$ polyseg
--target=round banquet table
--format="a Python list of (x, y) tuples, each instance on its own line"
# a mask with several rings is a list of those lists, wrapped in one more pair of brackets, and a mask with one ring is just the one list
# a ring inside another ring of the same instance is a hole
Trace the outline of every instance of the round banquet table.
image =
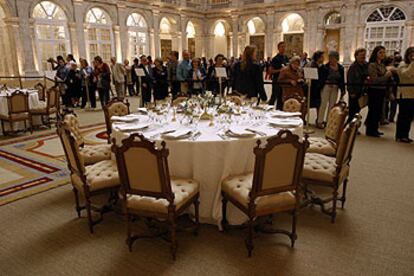
[[(223, 129), (231, 127), (232, 123), (224, 126), (220, 123), (210, 126), (210, 121), (201, 121), (195, 126), (183, 126), (177, 119), (174, 123), (169, 115), (163, 124), (141, 116), (139, 124), (148, 119), (151, 126), (141, 131), (136, 131), (142, 133), (145, 137), (155, 140), (158, 144), (163, 140), (165, 141), (169, 150), (168, 164), (171, 176), (182, 178), (189, 178), (197, 180), (200, 184), (200, 221), (204, 223), (217, 224), (220, 228), (221, 216), (221, 181), (227, 177), (253, 171), (255, 158), (253, 150), (259, 138), (263, 143), (270, 137), (275, 135), (282, 129), (266, 123), (269, 112), (264, 117), (257, 119), (246, 118), (236, 123), (238, 127), (253, 128), (261, 133), (248, 138), (233, 138), (222, 136)], [(191, 138), (176, 140), (163, 139), (161, 133), (167, 130), (184, 128), (186, 127), (201, 134), (196, 140)], [(228, 204), (227, 212), (229, 224), (242, 224), (248, 218), (232, 204)], [(112, 133), (117, 145), (121, 145), (121, 141), (135, 131), (120, 129), (114, 123)], [(302, 122), (297, 127), (289, 128), (294, 134), (303, 137), (303, 126)]]
[[(18, 90), (28, 94), (28, 99), (29, 109), (33, 109), (39, 106), (40, 102), (38, 92), (37, 90), (25, 89), (9, 89), (5, 90), (0, 91), (0, 113), (3, 115), (8, 116), (8, 114), (9, 108), (8, 110), (7, 96), (14, 92), (14, 91)], [(22, 122), (15, 122), (13, 126), (15, 130), (22, 129), (24, 128), (24, 123)], [(39, 116), (35, 116), (34, 115), (33, 120), (34, 125), (40, 125), (41, 123), (41, 117)], [(10, 131), (10, 125), (6, 123), (5, 122), (5, 127), (6, 131)]]

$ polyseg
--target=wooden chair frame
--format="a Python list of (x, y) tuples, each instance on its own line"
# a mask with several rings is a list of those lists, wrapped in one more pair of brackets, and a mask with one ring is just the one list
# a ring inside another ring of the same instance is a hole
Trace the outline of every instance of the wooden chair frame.
[[(15, 133), (13, 123), (21, 121), (24, 121), (24, 125), (25, 131), (27, 130), (27, 126), (26, 121), (29, 121), (30, 125), (30, 132), (33, 133), (33, 129), (32, 120), (29, 108), (28, 98), (28, 94), (25, 93), (19, 90), (17, 90), (10, 95), (6, 95), (6, 99), (8, 107), (8, 119), (6, 119), (0, 118), (2, 129), (3, 135), (7, 135), (10, 133)], [(25, 109), (24, 111), (14, 112), (13, 101), (12, 101), (14, 97), (18, 96), (17, 97), (23, 96), (25, 100), (24, 101)], [(22, 118), (12, 119), (12, 115), (15, 114), (20, 114), (23, 113), (27, 113), (29, 117), (25, 118)], [(4, 121), (8, 122), (10, 126), (10, 131), (5, 132)]]
[(111, 142), (111, 138), (110, 138), (112, 131), (112, 126), (111, 117), (109, 113), (109, 108), (114, 104), (118, 103), (122, 103), (127, 107), (128, 113), (129, 115), (130, 113), (130, 105), (127, 99), (124, 100), (126, 101), (121, 100), (116, 97), (110, 101), (103, 107), (104, 115), (107, 131), (106, 130), (108, 138), (107, 139), (108, 144), (112, 143)]
[(300, 111), (302, 115), (301, 114), (301, 118), (305, 121), (306, 116), (307, 112), (307, 106), (306, 97), (300, 95), (296, 93), (295, 94), (287, 95), (282, 95), (283, 103), (284, 105), (285, 101), (286, 101), (293, 98), (294, 99), (298, 101), (301, 105), (301, 109)]
[[(106, 188), (94, 191), (90, 190), (85, 173), (85, 168), (80, 159), (78, 146), (73, 136), (69, 127), (63, 122), (59, 121), (57, 124), (57, 133), (61, 141), (62, 147), (63, 147), (69, 170), (71, 174), (76, 174), (83, 183), (83, 189), (85, 200), (85, 205), (81, 207), (80, 203), (79, 192), (75, 185), (72, 184), (76, 207), (75, 208), (79, 219), (81, 216), (81, 211), (86, 209), (90, 233), (94, 233), (93, 227), (103, 220), (103, 214), (111, 210), (113, 205), (117, 203), (119, 187), (114, 187)], [(91, 198), (102, 194), (109, 194), (108, 204), (101, 208), (98, 208), (92, 205)], [(68, 149), (72, 152), (75, 158), (76, 166), (72, 166), (69, 161), (69, 154)], [(101, 216), (95, 221), (92, 216), (92, 211), (98, 212)], [(64, 137), (65, 135), (69, 142), (69, 149), (65, 148)]]
[[(168, 221), (170, 230), (171, 252), (174, 261), (176, 257), (177, 243), (176, 238), (177, 218), (192, 204), (194, 204), (195, 212), (195, 221), (194, 234), (198, 234), (199, 222), (199, 193), (195, 194), (186, 204), (177, 209), (174, 203), (174, 194), (172, 191), (168, 163), (168, 159), (169, 151), (164, 140), (161, 144), (161, 149), (157, 148), (155, 142), (148, 140), (141, 134), (135, 133), (123, 141), (120, 147), (116, 146), (114, 139), (113, 142), (112, 151), (115, 152), (118, 167), (118, 171), (122, 186), (122, 190), (124, 202), (124, 210), (127, 220), (127, 243), (130, 251), (132, 251), (133, 242), (138, 239), (143, 238), (155, 237), (157, 236), (139, 235), (133, 235), (131, 229), (131, 224), (134, 218), (139, 217), (160, 219), (164, 219)], [(156, 156), (161, 185), (161, 192), (151, 192), (132, 188), (130, 184), (127, 167), (124, 154), (127, 150), (134, 147), (147, 149), (152, 154)], [(169, 202), (167, 214), (155, 212), (131, 210), (127, 208), (127, 195), (134, 195), (152, 197), (165, 199)]]
[[(340, 128), (339, 128), (335, 139), (334, 140), (326, 136), (326, 133), (325, 135), (325, 139), (326, 139), (331, 142), (332, 142), (337, 146), (339, 142), (343, 131), (345, 127), (346, 118), (347, 118), (349, 111), (346, 102), (342, 101), (339, 101), (339, 102), (335, 104), (329, 112), (336, 107), (340, 107), (341, 111), (344, 113), (342, 117), (341, 116)], [(326, 127), (325, 130), (326, 132)]]
[[(281, 130), (277, 135), (272, 137), (267, 140), (267, 144), (264, 148), (260, 147), (261, 141), (257, 140), (257, 145), (254, 149), (255, 161), (252, 188), (249, 194), (249, 202), (247, 208), (240, 203), (230, 195), (222, 190), (222, 226), (225, 231), (228, 225), (227, 216), (227, 202), (229, 201), (249, 217), (247, 224), (248, 229), (248, 233), (246, 241), (246, 245), (249, 258), (252, 254), (253, 246), (253, 232), (255, 219), (259, 217), (270, 216), (275, 213), (285, 211), (291, 212), (292, 218), (292, 226), (291, 233), (285, 230), (275, 229), (260, 229), (262, 232), (276, 234), (285, 234), (291, 239), (291, 247), (294, 247), (295, 240), (297, 239), (296, 229), (297, 215), (297, 211), (299, 207), (300, 194), (299, 187), (300, 180), (304, 162), (304, 158), (306, 150), (309, 145), (306, 135), (303, 142), (300, 142), (299, 136), (293, 134), (288, 130)], [(275, 188), (265, 189), (262, 186), (265, 166), (266, 155), (276, 147), (284, 144), (289, 144), (293, 146), (297, 149), (297, 153), (293, 179), (292, 183)], [(294, 208), (290, 210), (280, 209), (262, 212), (257, 212), (255, 202), (258, 197), (276, 194), (289, 191), (294, 192), (296, 201)]]
[[(54, 107), (55, 109), (56, 122), (58, 117), (60, 105), (59, 97), (60, 97), (59, 89), (55, 86), (53, 87), (52, 87), (46, 91), (46, 109), (42, 112), (31, 111), (32, 117), (33, 120), (33, 115), (36, 115), (41, 116), (42, 122), (44, 124), (51, 128), (51, 123), (50, 116), (53, 112), (50, 112)], [(51, 102), (50, 100), (52, 93), (55, 93), (55, 98), (54, 102)], [(46, 116), (47, 120), (48, 121), (44, 121), (44, 116)]]
[[(337, 201), (341, 201), (341, 208), (343, 209), (345, 204), (346, 198), (346, 193), (348, 181), (349, 181), (348, 176), (344, 179), (343, 183), (340, 182), (340, 174), (342, 170), (345, 166), (349, 166), (352, 159), (352, 154), (358, 130), (361, 125), (361, 120), (362, 118), (360, 114), (356, 114), (353, 120), (349, 123), (348, 127), (343, 130), (348, 132), (348, 140), (346, 144), (345, 153), (341, 161), (336, 160), (336, 171), (335, 176), (332, 182), (318, 181), (312, 179), (302, 178), (302, 183), (306, 201), (304, 205), (313, 204), (320, 206), (322, 213), (329, 215), (331, 218), (331, 222), (335, 223), (337, 212)], [(332, 197), (325, 199), (318, 197), (315, 193), (308, 189), (308, 185), (313, 185), (329, 187), (333, 189), (332, 193)], [(341, 184), (343, 185), (342, 196), (338, 198), (339, 194), (338, 191)], [(332, 207), (328, 209), (325, 205), (332, 202)]]

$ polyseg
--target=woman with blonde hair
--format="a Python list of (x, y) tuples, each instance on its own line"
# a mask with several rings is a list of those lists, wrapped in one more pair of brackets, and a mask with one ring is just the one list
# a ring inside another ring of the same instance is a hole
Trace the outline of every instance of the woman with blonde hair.
[(232, 84), (233, 91), (240, 94), (245, 95), (249, 98), (258, 97), (263, 101), (267, 101), (267, 96), (264, 89), (263, 75), (261, 66), (257, 62), (257, 50), (255, 46), (246, 46), (244, 51), (242, 57), (241, 61), (235, 64), (234, 68)]

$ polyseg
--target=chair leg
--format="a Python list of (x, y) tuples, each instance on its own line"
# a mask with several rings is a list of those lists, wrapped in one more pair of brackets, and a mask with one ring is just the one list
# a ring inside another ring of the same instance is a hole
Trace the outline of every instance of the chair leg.
[(129, 252), (132, 252), (132, 247), (133, 241), (131, 233), (131, 217), (127, 212), (126, 216), (127, 224), (127, 240), (126, 242), (128, 246)]
[(347, 188), (348, 178), (346, 178), (343, 184), (343, 189), (341, 201), (341, 208), (343, 209), (345, 205), (346, 197), (346, 192)]
[(4, 125), (4, 121), (2, 120), (0, 120), (1, 121), (2, 133), (5, 137), (7, 134), (5, 131)]
[(291, 240), (291, 247), (293, 248), (295, 244), (295, 242), (297, 238), (296, 230), (297, 218), (297, 212), (295, 208), (292, 213), (292, 232), (290, 236)]
[(80, 207), (79, 200), (79, 194), (78, 190), (74, 187), (73, 188), (74, 195), (75, 197), (76, 209), (78, 217), (79, 219), (81, 216), (81, 212), (82, 208)]
[(222, 194), (222, 220), (221, 224), (224, 232), (225, 231), (227, 230), (228, 221), (227, 220), (227, 203), (228, 201), (224, 194)]
[(86, 197), (85, 202), (86, 200), (86, 205), (88, 220), (89, 229), (91, 234), (93, 234), (94, 233), (93, 228), (93, 220), (92, 216), (91, 203), (89, 197)]
[(245, 242), (246, 242), (246, 246), (248, 251), (248, 257), (250, 257), (252, 256), (253, 244), (253, 218), (249, 218), (248, 225), (248, 233), (247, 238)]
[(177, 244), (176, 237), (176, 224), (175, 217), (173, 216), (171, 216), (170, 221), (170, 230), (171, 248), (171, 252), (173, 260), (175, 261), (176, 259)]
[(337, 198), (338, 196), (338, 189), (339, 188), (335, 187), (333, 193), (333, 198), (331, 216), (331, 223), (335, 223), (336, 217)]
[(200, 201), (199, 203), (199, 198), (197, 195), (197, 199), (194, 201), (195, 215), (195, 221), (196, 225), (194, 233), (197, 237), (198, 234), (199, 228), (199, 207)]

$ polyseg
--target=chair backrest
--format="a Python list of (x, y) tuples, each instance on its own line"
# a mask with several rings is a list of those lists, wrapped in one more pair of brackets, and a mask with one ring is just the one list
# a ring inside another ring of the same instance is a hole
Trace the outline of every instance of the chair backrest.
[(172, 192), (167, 159), (169, 152), (164, 141), (160, 149), (156, 147), (155, 142), (147, 140), (144, 136), (135, 133), (123, 140), (121, 146), (117, 146), (114, 140), (112, 149), (115, 153), (117, 162), (119, 176), (126, 194), (133, 194), (143, 196), (149, 196), (157, 198), (165, 198), (172, 204), (174, 200), (174, 196)]
[(8, 107), (9, 109), (9, 114), (16, 114), (29, 112), (28, 95), (28, 94), (18, 90), (18, 91), (13, 92), (10, 96), (7, 96)]
[(333, 108), (329, 111), (327, 125), (326, 124), (325, 134), (325, 138), (337, 144), (339, 143), (342, 132), (345, 126), (345, 120), (348, 114), (348, 110), (347, 106), (345, 102), (341, 101), (333, 106)]
[(226, 98), (228, 99), (227, 100), (234, 103), (235, 104), (241, 106), (242, 104), (242, 98), (238, 96), (230, 96)]
[(83, 161), (79, 152), (79, 147), (73, 135), (70, 128), (63, 122), (58, 122), (57, 127), (57, 133), (61, 141), (62, 146), (64, 150), (66, 159), (67, 160), (68, 168), (72, 174), (77, 174), (83, 179), (85, 168), (84, 170), (84, 165)]
[(58, 108), (59, 102), (59, 92), (57, 88), (58, 87), (53, 87), (47, 90), (47, 109)]
[(358, 114), (356, 114), (353, 120), (347, 125), (343, 131), (338, 147), (336, 158), (336, 162), (339, 167), (346, 165), (350, 163), (352, 157), (352, 153), (356, 138), (358, 130), (361, 125), (361, 121), (362, 117)]
[(45, 94), (45, 86), (43, 84), (39, 82), (40, 83), (38, 83), (34, 85), (34, 89), (38, 91), (39, 99), (40, 100), (45, 100), (46, 95)]
[(182, 96), (180, 96), (178, 97), (172, 101), (172, 106), (177, 106), (182, 103), (188, 100), (188, 97)]
[(260, 140), (257, 141), (257, 145), (254, 149), (254, 153), (256, 157), (255, 164), (252, 191), (249, 199), (253, 200), (258, 196), (273, 194), (288, 191), (296, 190), (298, 185), (303, 168), (305, 152), (309, 144), (306, 136), (303, 142), (301, 142), (299, 136), (293, 134), (288, 130), (281, 130), (277, 135), (272, 137), (267, 140), (267, 144), (262, 149)]
[(81, 134), (79, 121), (77, 116), (75, 113), (71, 112), (71, 113), (64, 114), (63, 121), (70, 130), (77, 143), (79, 146), (83, 146), (84, 144), (84, 138), (82, 134)]
[(130, 114), (130, 105), (127, 99), (124, 103), (123, 101), (118, 99), (119, 98), (114, 98), (106, 105), (103, 108), (106, 125), (107, 128), (108, 142), (110, 142), (110, 135), (112, 132), (112, 126), (111, 117), (114, 116), (124, 116)]

